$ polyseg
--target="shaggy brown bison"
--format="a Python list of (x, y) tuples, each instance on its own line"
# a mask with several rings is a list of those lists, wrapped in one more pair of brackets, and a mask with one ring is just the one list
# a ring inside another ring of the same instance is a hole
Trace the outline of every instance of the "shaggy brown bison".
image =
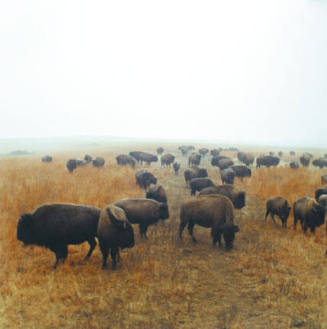
[(225, 184), (234, 184), (234, 180), (235, 174), (234, 170), (230, 167), (220, 171), (222, 183)]
[(269, 214), (270, 214), (275, 224), (276, 224), (276, 222), (274, 216), (276, 215), (281, 219), (282, 223), (282, 227), (285, 228), (287, 227), (287, 219), (288, 219), (291, 207), (289, 205), (287, 199), (286, 199), (282, 197), (272, 197), (267, 200), (266, 205), (266, 210), (265, 219), (267, 222), (267, 218)]
[(213, 166), (217, 166), (218, 168), (218, 164), (221, 159), (230, 159), (226, 156), (220, 155), (216, 156), (212, 156), (214, 157), (211, 159), (211, 165)]
[(70, 159), (66, 162), (66, 166), (69, 172), (73, 172), (77, 167), (77, 160), (75, 159)]
[(134, 158), (132, 156), (123, 154), (119, 154), (121, 155), (116, 156), (116, 161), (118, 165), (129, 165), (134, 168), (136, 163)]
[(196, 153), (193, 153), (189, 156), (188, 161), (188, 165), (191, 166), (198, 166), (200, 163), (201, 159), (201, 155)]
[(173, 162), (174, 162), (175, 158), (175, 156), (169, 153), (162, 155), (161, 160), (161, 167), (170, 167)]
[(124, 210), (118, 207), (111, 205), (109, 205), (102, 210), (100, 216), (97, 229), (97, 235), (99, 243), (103, 258), (102, 267), (103, 269), (107, 268), (107, 259), (110, 248), (111, 253), (112, 263), (112, 269), (115, 270), (117, 266), (116, 256), (120, 262), (119, 248), (123, 249), (126, 248), (132, 248), (134, 245), (134, 233), (133, 229), (131, 225), (127, 220)]
[(279, 158), (271, 155), (267, 155), (265, 156), (259, 156), (256, 160), (256, 167), (259, 168), (262, 166), (270, 167), (271, 166), (276, 166), (279, 164), (280, 160)]
[(217, 165), (221, 170), (226, 169), (229, 167), (233, 166), (234, 164), (233, 160), (229, 158), (226, 158), (219, 160)]
[(290, 168), (295, 169), (299, 168), (299, 165), (298, 161), (292, 161), (291, 163), (290, 161), (290, 165), (289, 163)]
[(308, 167), (310, 163), (311, 157), (309, 155), (305, 154), (303, 154), (300, 158), (300, 162), (303, 166)]
[(176, 176), (177, 174), (178, 176), (178, 172), (180, 168), (180, 163), (176, 162), (173, 163), (173, 168)]
[(150, 172), (146, 169), (140, 169), (136, 171), (135, 175), (137, 186), (138, 184), (141, 188), (146, 189), (152, 184), (156, 184), (157, 182), (157, 178)]
[(41, 158), (42, 163), (43, 162), (47, 162), (46, 163), (52, 162), (52, 157), (48, 155), (44, 156)]
[(294, 229), (296, 229), (297, 221), (299, 220), (301, 224), (303, 232), (306, 233), (308, 226), (313, 234), (316, 228), (324, 224), (325, 218), (325, 209), (321, 206), (319, 204), (316, 200), (310, 197), (303, 197), (294, 202), (293, 208), (294, 218)]
[(234, 171), (236, 177), (242, 178), (247, 177), (251, 177), (251, 169), (243, 165), (235, 165), (230, 168)]
[(234, 218), (233, 205), (227, 197), (220, 195), (212, 195), (208, 196), (201, 196), (184, 202), (181, 207), (180, 216), (179, 236), (182, 240), (182, 234), (186, 225), (188, 225), (188, 231), (192, 238), (193, 242), (196, 242), (193, 232), (194, 224), (204, 227), (211, 228), (211, 233), (213, 245), (214, 245), (218, 242), (220, 248), (221, 246), (221, 235), (223, 235), (225, 243), (225, 247), (227, 250), (232, 248), (235, 235), (239, 230), (238, 226), (234, 225)]
[(207, 148), (200, 148), (202, 149), (198, 149), (200, 150), (198, 151), (200, 155), (204, 158), (209, 151)]
[(195, 195), (196, 191), (200, 191), (205, 188), (208, 187), (214, 186), (214, 184), (211, 179), (207, 178), (202, 178), (194, 178), (190, 180), (191, 195)]
[(129, 222), (135, 224), (139, 224), (139, 229), (141, 237), (147, 238), (146, 233), (149, 226), (157, 223), (160, 219), (164, 220), (169, 218), (169, 214), (168, 205), (165, 203), (161, 203), (155, 200), (148, 199), (144, 198), (137, 198), (133, 199), (123, 199), (115, 202), (114, 205), (120, 207), (125, 211), (127, 218)]
[(104, 158), (102, 157), (96, 157), (93, 161), (92, 159), (92, 163), (93, 167), (97, 167), (98, 168), (104, 166), (105, 162)]
[(20, 216), (17, 226), (17, 239), (21, 241), (26, 245), (36, 245), (46, 247), (55, 253), (56, 257), (56, 261), (53, 267), (55, 268), (61, 259), (63, 263), (67, 257), (68, 252), (67, 245), (72, 244), (80, 244), (85, 241), (89, 242), (90, 248), (85, 258), (86, 260), (91, 256), (92, 252), (96, 245), (95, 237), (97, 230), (98, 222), (101, 210), (95, 207), (80, 205), (59, 203), (57, 204), (46, 204), (39, 207), (32, 213), (26, 213)]
[(167, 203), (167, 195), (165, 190), (162, 185), (152, 185), (146, 193), (146, 198), (148, 199), (152, 199), (162, 203)]
[(238, 160), (243, 163), (247, 166), (249, 166), (253, 164), (254, 160), (254, 156), (251, 154), (250, 153), (238, 152), (237, 155)]
[(191, 179), (195, 178), (206, 177), (208, 176), (207, 171), (205, 168), (201, 168), (197, 167), (194, 166), (194, 167), (187, 169), (184, 172), (184, 179), (185, 177), (186, 186), (189, 186), (189, 183)]
[(146, 152), (138, 151), (131, 151), (133, 152), (129, 152), (129, 155), (133, 157), (137, 160), (138, 163), (143, 164), (143, 162), (146, 162), (147, 164), (151, 164), (151, 162), (156, 162), (158, 161), (158, 157), (157, 156)]
[(236, 187), (233, 185), (226, 184), (224, 185), (214, 186), (206, 188), (200, 191), (199, 195), (203, 195), (218, 194), (223, 195), (227, 197), (231, 200), (233, 204), (236, 209), (240, 209), (244, 207), (245, 206), (245, 202), (246, 192), (242, 191), (241, 191)]

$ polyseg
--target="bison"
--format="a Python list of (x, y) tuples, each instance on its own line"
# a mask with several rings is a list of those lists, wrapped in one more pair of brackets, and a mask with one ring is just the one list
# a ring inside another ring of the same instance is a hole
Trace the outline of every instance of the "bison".
[(291, 163), (290, 161), (290, 165), (289, 163), (290, 168), (295, 169), (299, 168), (299, 165), (298, 161), (292, 161)]
[(222, 169), (220, 173), (221, 175), (221, 179), (223, 184), (234, 184), (234, 180), (235, 174), (234, 170), (230, 167), (223, 170)]
[(198, 149), (200, 150), (198, 151), (200, 155), (204, 158), (209, 151), (207, 148), (200, 148), (202, 149)]
[(116, 256), (120, 262), (119, 248), (123, 249), (126, 248), (132, 248), (134, 245), (134, 232), (131, 224), (127, 220), (124, 210), (118, 207), (112, 205), (108, 205), (101, 211), (98, 223), (97, 232), (97, 236), (99, 241), (99, 245), (103, 256), (102, 268), (105, 269), (107, 268), (107, 259), (110, 248), (111, 253), (112, 263), (112, 269), (115, 270), (117, 266)]
[(143, 162), (146, 162), (147, 164), (151, 164), (151, 162), (156, 162), (158, 161), (158, 157), (155, 155), (148, 153), (140, 151), (131, 151), (133, 152), (129, 152), (129, 155), (133, 157), (138, 161), (136, 162), (143, 164)]
[(201, 155), (196, 153), (193, 153), (189, 156), (188, 161), (188, 165), (191, 166), (198, 166), (200, 163), (201, 159)]
[(289, 205), (287, 199), (286, 199), (282, 197), (272, 197), (267, 200), (266, 205), (266, 210), (265, 219), (267, 222), (267, 218), (269, 214), (270, 214), (275, 224), (276, 224), (276, 222), (274, 216), (276, 215), (281, 219), (282, 223), (282, 227), (285, 228), (287, 227), (287, 219), (288, 219), (291, 207)]
[(244, 178), (245, 177), (251, 177), (251, 169), (243, 165), (235, 165), (230, 168), (234, 171), (236, 177)]
[(178, 172), (180, 168), (180, 163), (176, 162), (173, 163), (173, 168), (176, 176), (177, 174), (178, 176)]
[(203, 195), (218, 194), (223, 195), (227, 197), (231, 200), (233, 204), (236, 209), (242, 209), (245, 205), (246, 192), (240, 190), (234, 186), (232, 185), (226, 184), (224, 185), (214, 186), (206, 188), (200, 191), (199, 195), (201, 196)]
[(205, 168), (201, 168), (194, 166), (194, 167), (187, 169), (184, 172), (184, 176), (186, 184), (186, 186), (188, 186), (191, 179), (195, 178), (206, 177), (208, 176), (207, 170)]
[(294, 202), (293, 208), (294, 218), (294, 229), (296, 229), (297, 221), (299, 220), (301, 224), (303, 232), (306, 233), (308, 226), (313, 234), (316, 228), (324, 224), (325, 218), (325, 211), (324, 207), (320, 206), (318, 202), (314, 199), (310, 197), (303, 197)]
[(316, 159), (312, 161), (312, 165), (320, 168), (321, 169), (327, 166), (327, 159), (325, 158), (319, 158), (317, 159)]
[(169, 153), (162, 155), (161, 160), (161, 167), (166, 167), (167, 165), (169, 168), (174, 161), (175, 159), (175, 156)]
[(280, 160), (279, 158), (271, 155), (267, 155), (265, 156), (259, 156), (256, 160), (256, 167), (259, 168), (262, 166), (270, 167), (271, 166), (276, 166), (279, 164)]
[(156, 151), (158, 155), (161, 155), (164, 151), (165, 150), (161, 147), (158, 147)]
[(42, 163), (43, 162), (47, 162), (46, 163), (52, 162), (52, 157), (48, 155), (44, 156), (41, 158)]
[(66, 162), (66, 166), (69, 172), (73, 172), (77, 167), (77, 160), (75, 159), (70, 159)]
[(140, 169), (136, 171), (135, 175), (137, 186), (138, 184), (141, 188), (146, 189), (152, 184), (156, 184), (157, 182), (157, 178), (150, 172), (146, 169)]
[(39, 207), (32, 213), (26, 213), (21, 215), (17, 225), (17, 239), (27, 245), (36, 245), (46, 247), (55, 253), (56, 257), (56, 261), (53, 267), (56, 268), (61, 259), (63, 263), (67, 257), (68, 252), (67, 245), (72, 244), (80, 244), (85, 241), (89, 242), (90, 248), (85, 258), (86, 260), (91, 256), (92, 252), (96, 245), (95, 237), (97, 230), (98, 222), (101, 210), (99, 208), (90, 206), (72, 204), (59, 203), (55, 204), (46, 204)]
[(104, 158), (102, 157), (96, 157), (93, 161), (92, 159), (92, 163), (93, 167), (99, 167), (97, 168), (104, 166), (105, 162)]
[(213, 166), (217, 166), (218, 168), (218, 164), (221, 159), (230, 159), (226, 156), (218, 155), (219, 156), (214, 156), (211, 160), (211, 165)]
[(315, 190), (315, 198), (317, 202), (318, 200), (320, 196), (320, 195), (327, 194), (327, 186), (324, 186)]
[(146, 198), (148, 199), (152, 199), (162, 203), (167, 203), (167, 195), (165, 190), (162, 185), (152, 185), (146, 193)]
[(249, 166), (253, 164), (254, 160), (254, 156), (251, 154), (250, 153), (238, 152), (237, 155), (238, 160), (243, 163), (247, 166)]
[(238, 226), (234, 225), (234, 219), (233, 204), (227, 197), (220, 195), (212, 195), (210, 196), (204, 196), (185, 201), (181, 206), (180, 215), (179, 237), (182, 239), (182, 234), (186, 225), (188, 225), (188, 231), (192, 238), (193, 242), (196, 242), (193, 232), (194, 225), (196, 224), (203, 227), (211, 228), (212, 242), (214, 246), (218, 242), (220, 248), (221, 246), (221, 234), (224, 238), (226, 251), (232, 248), (235, 235), (239, 230)]
[(132, 156), (123, 154), (119, 154), (121, 155), (116, 156), (116, 161), (118, 165), (129, 165), (134, 168), (136, 163), (134, 158)]
[(229, 158), (226, 158), (219, 160), (217, 165), (221, 170), (226, 169), (229, 167), (233, 166), (234, 164), (233, 160)]
[(305, 154), (303, 154), (300, 158), (300, 162), (303, 166), (308, 167), (310, 163), (311, 157), (309, 155)]
[(194, 178), (190, 180), (191, 195), (195, 195), (196, 191), (200, 191), (205, 188), (208, 187), (214, 186), (214, 184), (211, 179), (202, 177), (200, 178)]
[(139, 224), (139, 230), (141, 237), (147, 238), (146, 233), (149, 226), (157, 223), (160, 219), (164, 220), (169, 218), (169, 214), (168, 205), (165, 203), (161, 203), (155, 200), (148, 199), (144, 198), (137, 198), (133, 199), (123, 199), (115, 202), (114, 205), (121, 208), (125, 211), (127, 218), (129, 222), (135, 224)]

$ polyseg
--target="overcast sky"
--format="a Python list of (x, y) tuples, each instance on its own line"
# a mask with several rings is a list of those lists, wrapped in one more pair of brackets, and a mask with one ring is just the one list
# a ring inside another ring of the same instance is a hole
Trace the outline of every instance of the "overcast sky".
[(60, 1), (11, 0), (0, 2), (0, 137), (26, 137), (90, 135), (103, 135), (160, 138), (216, 139), (235, 142), (284, 145), (327, 146), (327, 0), (256, 0), (206, 1), (179, 0), (97, 1), (66, 0)]

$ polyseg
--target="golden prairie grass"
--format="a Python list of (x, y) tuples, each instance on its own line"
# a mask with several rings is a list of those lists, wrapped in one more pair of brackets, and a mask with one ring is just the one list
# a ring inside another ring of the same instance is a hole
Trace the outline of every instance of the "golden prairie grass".
[[(196, 227), (195, 232), (199, 242), (193, 245), (185, 229), (182, 243), (177, 237), (179, 206), (190, 193), (186, 188), (182, 173), (175, 177), (171, 168), (151, 168), (167, 192), (170, 211), (170, 220), (149, 228), (148, 241), (144, 242), (139, 239), (137, 227), (135, 227), (136, 245), (133, 249), (122, 251), (122, 260), (117, 271), (101, 270), (101, 254), (98, 246), (87, 263), (83, 261), (89, 245), (70, 246), (66, 263), (53, 270), (54, 254), (47, 249), (34, 246), (23, 247), (16, 239), (16, 227), (19, 216), (25, 212), (31, 212), (41, 204), (49, 202), (69, 202), (102, 207), (121, 198), (144, 196), (144, 191), (136, 187), (133, 168), (116, 166), (112, 153), (103, 153), (107, 162), (105, 168), (80, 167), (70, 175), (65, 168), (66, 154), (55, 158), (53, 163), (45, 164), (35, 157), (0, 159), (0, 196), (1, 222), (0, 247), (0, 327), (9, 328), (166, 328), (287, 328), (300, 323), (303, 328), (327, 328), (327, 320), (323, 308), (326, 298), (324, 287), (326, 261), (324, 257), (326, 247), (325, 228), (319, 228), (314, 236), (293, 230), (290, 216), (287, 230), (282, 230), (280, 223), (264, 222), (264, 207), (267, 197), (279, 195), (286, 197), (291, 204), (298, 198), (305, 195), (313, 196), (315, 188), (319, 186), (321, 171), (304, 168), (294, 170), (284, 167), (254, 170), (251, 178), (235, 182), (247, 191), (247, 205), (242, 211), (236, 211), (236, 221), (241, 230), (236, 236), (234, 250), (229, 253), (211, 246), (210, 234), (207, 229)], [(210, 168), (209, 173), (215, 182), (220, 183), (217, 168)]]

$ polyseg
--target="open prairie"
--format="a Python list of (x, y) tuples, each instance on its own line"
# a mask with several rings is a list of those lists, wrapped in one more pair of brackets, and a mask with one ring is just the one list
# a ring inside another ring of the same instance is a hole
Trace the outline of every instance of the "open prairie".
[[(302, 196), (314, 196), (314, 190), (320, 186), (321, 169), (301, 167), (295, 170), (289, 168), (287, 154), (279, 167), (252, 169), (252, 178), (235, 179), (235, 185), (246, 191), (246, 206), (241, 210), (235, 210), (235, 221), (241, 230), (236, 235), (233, 250), (228, 252), (212, 246), (210, 230), (196, 225), (194, 231), (199, 242), (193, 244), (186, 229), (181, 242), (178, 237), (179, 209), (183, 201), (190, 197), (190, 190), (186, 188), (183, 172), (187, 167), (187, 158), (182, 156), (177, 149), (178, 145), (170, 145), (165, 148), (176, 156), (181, 165), (180, 173), (176, 177), (172, 168), (160, 168), (160, 162), (145, 166), (155, 175), (167, 192), (170, 218), (148, 228), (148, 240), (142, 241), (139, 236), (138, 227), (134, 225), (136, 241), (135, 247), (121, 251), (122, 259), (116, 271), (101, 269), (102, 256), (98, 245), (87, 262), (83, 260), (88, 250), (88, 244), (70, 246), (67, 261), (53, 270), (54, 255), (50, 250), (36, 246), (24, 246), (16, 237), (17, 222), (22, 213), (31, 212), (41, 204), (56, 202), (67, 202), (102, 207), (122, 198), (143, 197), (146, 193), (136, 185), (135, 175), (136, 168), (117, 166), (115, 156), (120, 153), (128, 153), (131, 149), (114, 149), (91, 155), (105, 157), (106, 163), (103, 168), (95, 168), (90, 165), (78, 168), (70, 174), (65, 167), (66, 160), (72, 156), (83, 157), (84, 153), (54, 153), (52, 163), (42, 163), (39, 156), (0, 158), (0, 203), (1, 219), (0, 242), (0, 327), (29, 329), (62, 328), (69, 329), (90, 328), (94, 329), (117, 328), (219, 328), (223, 329), (284, 328), (300, 327), (310, 329), (327, 328), (327, 277), (325, 252), (327, 243), (325, 226), (319, 227), (314, 235), (310, 232), (304, 234), (298, 224), (297, 230), (293, 230), (293, 213), (289, 216), (287, 229), (281, 229), (281, 222), (277, 218), (277, 225), (270, 219), (265, 223), (265, 203), (268, 197), (280, 195), (287, 198), (290, 204)], [(219, 169), (210, 165), (210, 158), (208, 154), (200, 166), (208, 169), (209, 177), (217, 184), (221, 184)], [(155, 153), (157, 145), (139, 145), (138, 149)], [(224, 152), (236, 159), (236, 152)]]

